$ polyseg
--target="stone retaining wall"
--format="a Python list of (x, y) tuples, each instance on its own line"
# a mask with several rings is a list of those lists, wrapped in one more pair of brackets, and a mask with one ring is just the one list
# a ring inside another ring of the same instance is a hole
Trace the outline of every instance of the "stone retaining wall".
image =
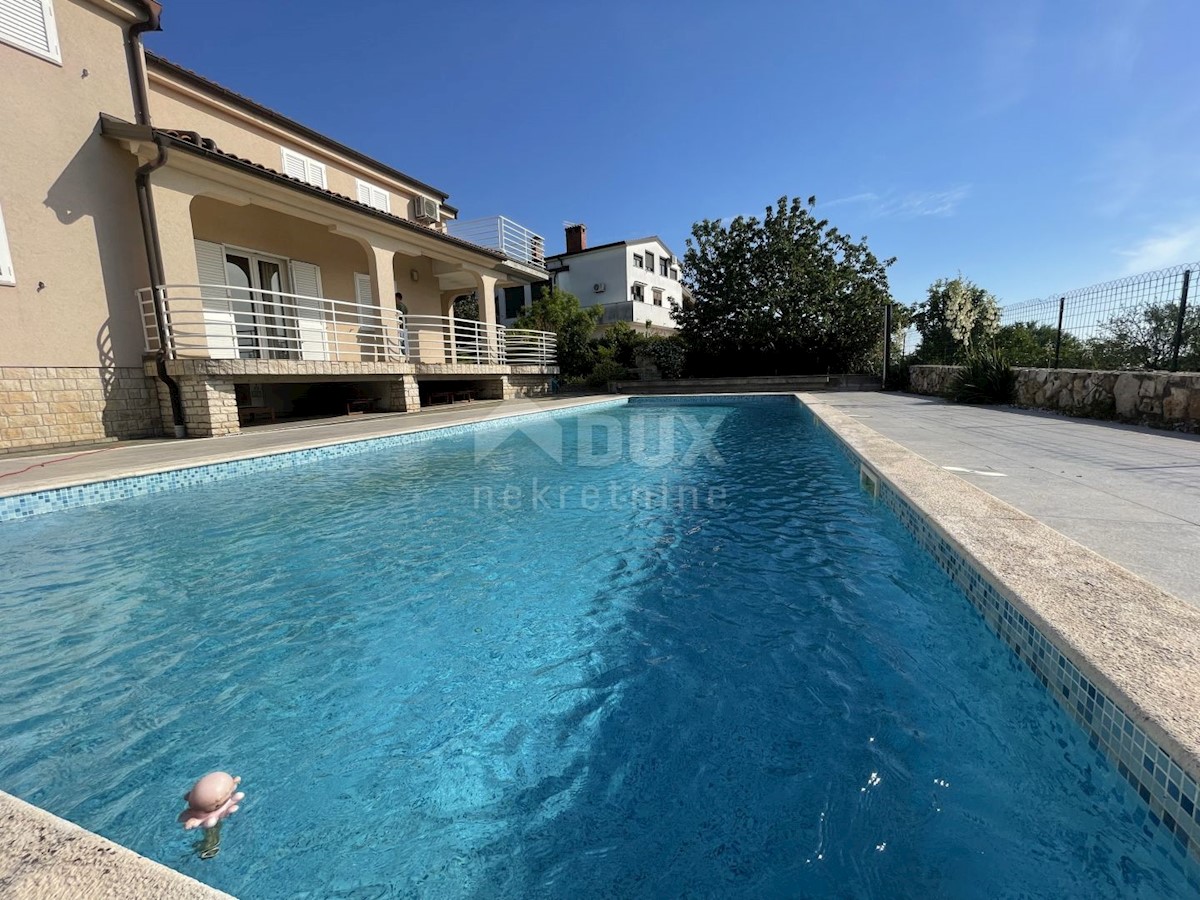
[(0, 371), (0, 453), (32, 449), (52, 449), (115, 440), (154, 436), (162, 433), (154, 386), (139, 367), (2, 367)]
[[(1200, 429), (1200, 373), (1128, 372), (1033, 368), (1017, 368), (1016, 405), (1056, 411), (1075, 416), (1117, 420), (1141, 424), (1190, 430)], [(910, 390), (917, 394), (944, 395), (950, 379), (960, 368), (953, 366), (911, 366), (910, 371)]]

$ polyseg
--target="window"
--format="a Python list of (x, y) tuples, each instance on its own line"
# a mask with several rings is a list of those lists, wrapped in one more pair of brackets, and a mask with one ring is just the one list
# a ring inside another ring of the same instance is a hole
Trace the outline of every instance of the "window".
[(10, 249), (4, 224), (2, 208), (0, 211), (0, 285), (15, 285), (15, 274)]
[(670, 270), (670, 279), (678, 281), (679, 277), (679, 273), (677, 268), (672, 267)]
[(0, 41), (60, 65), (62, 61), (51, 0), (0, 0)]
[(631, 290), (631, 297), (633, 301), (644, 302), (644, 286), (640, 283), (633, 283)]
[(356, 179), (357, 195), (358, 202), (375, 208), (382, 211), (390, 213), (390, 196), (387, 191), (360, 179)]
[(524, 286), (504, 287), (504, 317), (507, 319), (512, 319), (521, 315), (525, 304)]
[(296, 179), (324, 189), (327, 187), (325, 165), (317, 161), (285, 148), (281, 148), (283, 169), (284, 174)]
[(661, 257), (659, 262), (660, 266), (660, 275), (664, 277), (668, 276), (669, 260), (665, 257)]
[(633, 265), (638, 269), (644, 268), (644, 260), (642, 254), (633, 254)]
[(653, 272), (655, 268), (655, 259), (654, 254), (650, 252), (645, 253), (646, 268), (648, 271)]
[(652, 291), (653, 305), (661, 307), (663, 304), (663, 291), (657, 288), (653, 288)]

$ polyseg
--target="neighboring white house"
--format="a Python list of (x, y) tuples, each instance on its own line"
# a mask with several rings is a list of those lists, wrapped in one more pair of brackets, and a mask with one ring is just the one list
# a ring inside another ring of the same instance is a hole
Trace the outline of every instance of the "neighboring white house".
[[(599, 326), (602, 331), (617, 322), (626, 322), (633, 326), (663, 334), (673, 332), (678, 328), (671, 315), (671, 306), (682, 302), (684, 289), (681, 282), (680, 261), (671, 250), (656, 236), (614, 242), (588, 248), (586, 242), (586, 227), (582, 224), (566, 227), (566, 252), (546, 257), (545, 262), (552, 284), (578, 297), (582, 306), (602, 306), (604, 313)], [(523, 302), (517, 288), (510, 296), (500, 296), (500, 319), (507, 322), (519, 312)]]

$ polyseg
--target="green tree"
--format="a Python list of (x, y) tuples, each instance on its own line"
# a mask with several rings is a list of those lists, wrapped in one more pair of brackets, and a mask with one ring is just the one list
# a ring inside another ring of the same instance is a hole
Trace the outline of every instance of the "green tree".
[[(1000, 326), (992, 340), (992, 346), (1015, 366), (1049, 367), (1054, 365), (1057, 330), (1055, 326), (1034, 321), (1026, 321)], [(1059, 366), (1066, 368), (1092, 368), (1094, 361), (1090, 348), (1068, 331), (1063, 331), (1059, 351)]]
[[(1101, 335), (1088, 343), (1098, 369), (1168, 369), (1172, 361), (1175, 334), (1180, 310), (1178, 302), (1141, 305), (1112, 317), (1101, 326)], [(1200, 370), (1200, 308), (1190, 307), (1186, 310), (1179, 356), (1179, 369), (1189, 371)]]
[(478, 302), (474, 293), (466, 295), (461, 295), (455, 298), (453, 305), (453, 314), (455, 318), (475, 321), (479, 321), (479, 309)]
[(684, 260), (685, 283), (693, 296), (688, 304), (673, 303), (673, 313), (687, 348), (688, 365), (694, 374), (791, 374), (863, 371), (880, 350), (884, 308), (890, 299), (886, 271), (894, 260), (879, 261), (869, 249), (865, 238), (856, 242), (810, 213), (816, 198), (804, 202), (784, 196), (775, 207), (767, 207), (763, 219), (738, 217), (726, 225), (720, 220), (704, 220), (693, 225)]
[(555, 286), (552, 290), (543, 290), (540, 296), (518, 318), (512, 327), (554, 332), (557, 336), (557, 352), (560, 369), (564, 378), (589, 375), (597, 360), (596, 352), (589, 342), (603, 311), (599, 306), (581, 308), (577, 297)]
[(605, 333), (593, 341), (597, 348), (609, 351), (608, 357), (620, 365), (628, 369), (634, 368), (636, 364), (636, 354), (638, 350), (647, 340), (647, 336), (636, 331), (632, 326), (625, 322), (617, 322), (606, 329)]
[(929, 286), (927, 300), (915, 305), (911, 311), (911, 321), (921, 336), (921, 344), (914, 356), (922, 363), (955, 363), (963, 361), (975, 350), (984, 348), (998, 331), (1000, 314), (996, 298), (989, 292), (960, 275), (953, 279), (940, 279)]

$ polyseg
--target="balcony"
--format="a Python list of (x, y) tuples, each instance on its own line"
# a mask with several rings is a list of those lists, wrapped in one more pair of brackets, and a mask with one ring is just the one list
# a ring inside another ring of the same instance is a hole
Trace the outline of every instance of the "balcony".
[(450, 235), (475, 244), (502, 252), (509, 259), (541, 269), (545, 269), (544, 238), (539, 235), (503, 216), (495, 216), (463, 221), (452, 220), (447, 223), (447, 229)]
[(330, 361), (334, 362), (501, 366), (555, 366), (556, 362), (556, 334), (545, 332), (511, 328), (451, 317), (400, 314), (397, 310), (327, 298), (219, 285), (170, 285), (138, 291), (148, 353), (161, 349), (155, 314), (156, 299), (164, 325), (167, 359)]

